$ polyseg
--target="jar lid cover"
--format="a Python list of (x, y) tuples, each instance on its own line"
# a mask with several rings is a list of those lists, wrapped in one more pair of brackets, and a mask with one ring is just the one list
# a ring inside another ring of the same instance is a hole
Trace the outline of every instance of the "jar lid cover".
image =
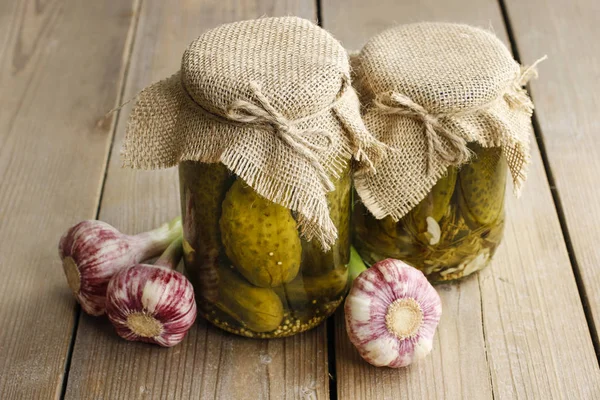
[(181, 73), (184, 86), (193, 99), (203, 107), (222, 116), (226, 116), (228, 108), (233, 102), (240, 100), (255, 102), (254, 95), (248, 87), (248, 82), (258, 82), (264, 95), (268, 98), (273, 107), (288, 119), (298, 119), (318, 112), (333, 103), (340, 92), (343, 83), (349, 79), (349, 66), (347, 52), (329, 33), (307, 20), (296, 17), (283, 17), (241, 21), (222, 25), (206, 32), (189, 45), (182, 58)]
[(372, 38), (353, 61), (355, 85), (363, 103), (363, 116), (366, 127), (378, 140), (389, 146), (388, 156), (377, 168), (377, 174), (362, 172), (355, 176), (355, 186), (365, 205), (377, 218), (391, 217), (397, 221), (421, 201), (450, 166), (458, 166), (469, 161), (472, 155), (467, 146), (468, 142), (476, 142), (485, 147), (501, 147), (515, 183), (515, 190), (518, 195), (526, 176), (526, 168), (530, 158), (529, 141), (533, 104), (523, 87), (530, 78), (537, 75), (535, 67), (522, 68), (513, 58), (504, 44), (490, 32), (466, 25), (446, 23), (416, 23), (392, 28)]

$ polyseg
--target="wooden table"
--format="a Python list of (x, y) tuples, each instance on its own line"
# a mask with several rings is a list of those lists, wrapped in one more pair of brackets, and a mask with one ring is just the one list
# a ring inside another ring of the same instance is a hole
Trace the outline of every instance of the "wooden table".
[[(594, 0), (388, 0), (373, 2), (362, 0), (257, 0), (253, 1), (213, 0), (46, 0), (0, 0), (0, 335), (0, 399), (35, 398), (100, 399), (170, 398), (271, 399), (600, 399), (600, 372), (598, 364), (600, 312), (600, 200), (600, 24), (600, 3)], [(202, 32), (221, 23), (267, 15), (293, 14), (318, 20), (350, 49), (359, 49), (368, 37), (395, 23), (428, 20), (460, 21), (494, 29), (524, 64), (548, 53), (549, 60), (540, 66), (541, 78), (530, 85), (536, 108), (533, 163), (522, 199), (507, 198), (508, 219), (505, 239), (491, 267), (459, 284), (438, 286), (445, 310), (430, 357), (412, 367), (398, 370), (371, 367), (359, 358), (346, 336), (341, 313), (315, 330), (287, 339), (263, 341), (235, 337), (199, 321), (181, 345), (171, 349), (123, 341), (116, 336), (106, 319), (84, 316), (74, 302), (65, 281), (56, 250), (59, 235), (70, 225), (82, 219), (100, 218), (131, 234), (149, 229), (179, 213), (177, 171), (144, 172), (121, 169), (119, 155), (129, 107), (107, 116), (107, 111), (133, 96), (139, 89), (176, 71), (185, 46)]]

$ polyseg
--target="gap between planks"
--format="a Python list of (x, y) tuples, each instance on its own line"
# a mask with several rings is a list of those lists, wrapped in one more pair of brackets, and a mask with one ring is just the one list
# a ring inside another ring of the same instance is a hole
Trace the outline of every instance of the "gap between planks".
[[(571, 265), (585, 317), (587, 325), (591, 335), (592, 342), (597, 360), (600, 364), (600, 346), (598, 334), (593, 316), (589, 298), (582, 277), (581, 271), (573, 245), (560, 195), (549, 160), (542, 131), (535, 111), (532, 116), (532, 122), (534, 137), (539, 149), (544, 169), (556, 211), (560, 227), (567, 250), (567, 254)], [(523, 65), (516, 38), (512, 26), (506, 3), (506, 0), (498, 0), (503, 19), (513, 55), (516, 61)], [(528, 84), (528, 92), (535, 104), (535, 100)]]
[[(126, 88), (127, 77), (130, 69), (131, 57), (133, 51), (143, 0), (132, 0), (132, 16), (124, 48), (122, 63), (122, 72), (118, 84), (119, 88), (115, 103), (116, 109), (110, 110), (105, 116), (105, 118), (111, 118), (110, 137), (108, 141), (108, 149), (103, 166), (104, 171), (98, 194), (95, 214), (94, 219), (98, 219), (100, 214), (103, 195), (108, 173), (108, 168), (111, 157), (119, 119), (121, 112), (121, 108)], [(72, 357), (81, 315), (81, 306), (76, 302), (74, 312), (74, 323), (71, 335), (69, 346), (67, 351), (62, 383), (60, 393), (60, 399), (65, 399)]]
[[(335, 353), (336, 343), (335, 326), (336, 322), (335, 313), (325, 321), (326, 325), (326, 334), (328, 357), (329, 394), (330, 400), (338, 400), (336, 378), (336, 351)], [(322, 9), (322, 0), (315, 0), (317, 24), (321, 27), (323, 27)], [(344, 303), (341, 303), (340, 308), (344, 308)]]

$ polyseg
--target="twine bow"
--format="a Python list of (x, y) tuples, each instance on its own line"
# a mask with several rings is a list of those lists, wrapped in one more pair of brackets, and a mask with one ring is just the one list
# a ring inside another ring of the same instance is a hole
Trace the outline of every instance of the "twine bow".
[[(262, 93), (260, 85), (256, 82), (250, 81), (249, 86), (259, 104), (255, 104), (244, 100), (236, 100), (227, 108), (227, 117), (231, 120), (238, 122), (272, 126), (278, 137), (292, 149), (307, 160), (315, 170), (319, 176), (325, 188), (329, 191), (334, 190), (334, 186), (325, 169), (319, 160), (316, 153), (327, 149), (332, 144), (332, 137), (330, 133), (322, 129), (311, 129), (301, 130), (296, 125), (303, 119), (292, 121), (289, 120), (274, 108), (270, 103), (266, 96)], [(327, 139), (327, 145), (316, 145), (308, 141), (305, 137), (309, 135), (319, 135)]]
[(381, 94), (374, 100), (374, 104), (378, 112), (389, 115), (397, 115), (410, 117), (419, 120), (423, 125), (423, 130), (426, 141), (427, 150), (426, 151), (427, 157), (426, 172), (428, 176), (433, 172), (433, 162), (436, 155), (440, 157), (445, 161), (453, 165), (459, 165), (466, 162), (470, 158), (471, 153), (467, 146), (466, 140), (459, 135), (453, 132), (442, 125), (439, 119), (445, 116), (444, 114), (431, 114), (422, 106), (416, 103), (405, 95), (395, 92), (390, 93)]

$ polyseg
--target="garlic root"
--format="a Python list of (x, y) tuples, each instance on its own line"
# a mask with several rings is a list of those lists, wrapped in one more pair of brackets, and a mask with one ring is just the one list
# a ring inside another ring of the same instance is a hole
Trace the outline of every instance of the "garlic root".
[(388, 259), (379, 262), (367, 269), (357, 255), (353, 252), (350, 268), (351, 277), (360, 273), (355, 280), (345, 303), (345, 316), (347, 332), (351, 341), (365, 360), (375, 366), (404, 367), (424, 357), (431, 351), (433, 338), (441, 316), (442, 309), (440, 297), (435, 290), (420, 271), (398, 260)]
[(197, 311), (193, 288), (190, 282), (180, 273), (174, 270), (182, 257), (182, 236), (169, 246), (157, 261), (155, 265), (139, 264), (121, 270), (111, 279), (107, 289), (106, 312), (109, 319), (114, 326), (118, 335), (127, 340), (134, 341), (140, 341), (157, 344), (166, 347), (171, 347), (181, 342), (195, 321)]

